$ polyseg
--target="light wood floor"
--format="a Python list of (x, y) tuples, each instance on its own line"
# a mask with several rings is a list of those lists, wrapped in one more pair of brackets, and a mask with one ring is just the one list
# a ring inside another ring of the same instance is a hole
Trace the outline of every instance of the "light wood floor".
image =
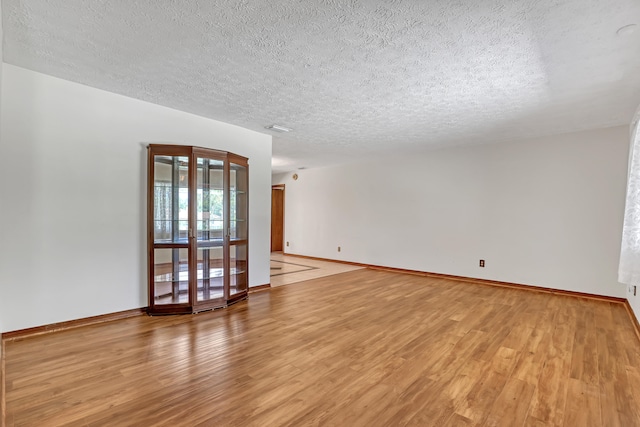
[(298, 257), (284, 254), (280, 252), (271, 252), (271, 274), (270, 281), (271, 287), (274, 287), (296, 283), (318, 278), (360, 269), (365, 268), (357, 266), (333, 262), (329, 262), (321, 260)]
[(364, 269), (252, 294), (248, 300), (227, 309), (195, 315), (150, 318), (145, 316), (6, 342), (6, 391), (7, 425), (58, 426), (62, 425), (271, 426), (289, 425), (378, 426), (485, 426), (640, 426), (640, 343), (621, 304), (449, 281)]

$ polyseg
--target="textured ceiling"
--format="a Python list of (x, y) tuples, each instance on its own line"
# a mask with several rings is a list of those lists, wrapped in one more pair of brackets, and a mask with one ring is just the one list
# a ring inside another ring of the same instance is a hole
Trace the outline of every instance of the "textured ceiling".
[(448, 145), (473, 144), (546, 135), (629, 123), (640, 98), (640, 30), (626, 37), (616, 35), (617, 28), (640, 21), (639, 0), (324, 0), (160, 0), (2, 0), (5, 62), (77, 82), (267, 133), (263, 126), (275, 123), (294, 128), (290, 134), (274, 134), (274, 172), (325, 165), (401, 150), (410, 152)]

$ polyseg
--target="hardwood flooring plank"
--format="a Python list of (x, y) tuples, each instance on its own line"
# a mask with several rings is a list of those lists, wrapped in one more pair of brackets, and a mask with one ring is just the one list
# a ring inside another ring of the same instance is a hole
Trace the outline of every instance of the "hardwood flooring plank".
[(469, 391), (464, 402), (458, 405), (455, 411), (458, 414), (474, 421), (479, 425), (483, 425), (489, 414), (489, 410), (496, 399), (504, 387), (507, 381), (507, 377), (488, 368), (484, 373), (476, 385)]
[(537, 386), (546, 358), (548, 347), (550, 343), (550, 334), (537, 328), (532, 331), (528, 341), (519, 358), (512, 374), (515, 378), (528, 382), (530, 384)]
[(568, 380), (568, 386), (567, 401), (564, 425), (569, 426), (582, 426), (586, 427), (603, 425), (600, 410), (600, 394), (598, 388), (594, 386), (572, 378)]
[(528, 414), (531, 401), (534, 391), (534, 386), (523, 381), (511, 377), (506, 383), (500, 394), (495, 401), (486, 421), (486, 426), (503, 426), (507, 427), (523, 425)]
[(472, 427), (477, 425), (471, 420), (458, 414), (454, 413), (446, 422), (443, 426), (448, 427)]
[(546, 423), (534, 417), (530, 416), (528, 416), (525, 421), (523, 427), (546, 427), (550, 425)]

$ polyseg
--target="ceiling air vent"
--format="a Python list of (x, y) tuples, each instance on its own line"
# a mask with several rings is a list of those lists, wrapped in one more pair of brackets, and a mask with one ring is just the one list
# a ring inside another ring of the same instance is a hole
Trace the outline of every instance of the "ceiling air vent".
[(266, 129), (282, 133), (284, 133), (292, 131), (292, 129), (287, 127), (275, 124), (271, 124), (273, 125), (265, 126)]

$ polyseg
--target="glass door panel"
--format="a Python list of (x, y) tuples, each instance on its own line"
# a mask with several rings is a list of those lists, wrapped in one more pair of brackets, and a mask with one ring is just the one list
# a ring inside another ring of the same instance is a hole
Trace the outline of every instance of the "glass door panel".
[(161, 249), (154, 249), (154, 259), (153, 274), (154, 288), (153, 303), (156, 305), (189, 303), (189, 281), (188, 258), (188, 248), (163, 248)]
[(197, 259), (197, 302), (203, 302), (224, 297), (224, 219), (224, 162), (220, 160), (199, 157), (196, 161), (197, 166), (196, 175), (196, 214), (197, 232), (196, 237)]
[(248, 214), (248, 176), (246, 167), (238, 164), (230, 163), (230, 236), (231, 240), (243, 240), (247, 239), (248, 223), (247, 224)]
[(230, 295), (232, 296), (235, 294), (243, 292), (247, 290), (247, 266), (248, 268), (247, 260), (247, 244), (230, 245)]
[(223, 161), (203, 158), (197, 158), (197, 182), (196, 186), (197, 200), (197, 221), (198, 241), (218, 241), (222, 242), (223, 238), (224, 206), (224, 193), (223, 189), (224, 167)]
[(224, 279), (223, 256), (223, 246), (204, 249), (197, 249), (197, 301), (202, 302), (215, 299), (224, 298)]
[(188, 173), (189, 157), (177, 156), (154, 155), (153, 211), (154, 243), (187, 243), (188, 233)]

